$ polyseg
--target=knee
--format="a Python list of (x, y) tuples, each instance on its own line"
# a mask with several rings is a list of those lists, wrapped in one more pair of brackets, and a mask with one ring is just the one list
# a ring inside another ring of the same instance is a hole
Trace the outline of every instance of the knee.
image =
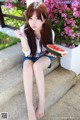
[(32, 66), (31, 62), (27, 61), (26, 60), (23, 64), (23, 71), (25, 71), (26, 69), (26, 71), (32, 68)]
[(40, 65), (36, 62), (33, 64), (33, 68), (34, 72), (38, 71), (40, 69)]

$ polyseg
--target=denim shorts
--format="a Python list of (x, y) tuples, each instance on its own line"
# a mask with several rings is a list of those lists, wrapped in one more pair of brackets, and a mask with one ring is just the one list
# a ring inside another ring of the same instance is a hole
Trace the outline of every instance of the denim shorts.
[(54, 58), (53, 56), (41, 55), (43, 56), (37, 57), (24, 57), (23, 62), (26, 60), (30, 60), (34, 62), (35, 62), (40, 58), (44, 56), (48, 57), (49, 58), (51, 62), (49, 66), (47, 67), (50, 68), (51, 68), (52, 62)]

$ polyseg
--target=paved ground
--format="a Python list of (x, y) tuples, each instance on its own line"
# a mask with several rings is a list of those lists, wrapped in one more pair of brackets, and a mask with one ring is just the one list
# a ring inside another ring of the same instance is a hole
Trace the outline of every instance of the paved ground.
[(45, 116), (42, 120), (80, 120), (80, 75), (79, 75), (76, 77), (77, 81), (76, 85), (70, 89), (68, 93), (63, 96), (65, 97), (63, 97), (53, 106), (49, 109)]
[(14, 37), (15, 36), (14, 32), (15, 31), (11, 29), (4, 27), (6, 28), (2, 28), (0, 25), (0, 31), (1, 31), (8, 34), (9, 35)]

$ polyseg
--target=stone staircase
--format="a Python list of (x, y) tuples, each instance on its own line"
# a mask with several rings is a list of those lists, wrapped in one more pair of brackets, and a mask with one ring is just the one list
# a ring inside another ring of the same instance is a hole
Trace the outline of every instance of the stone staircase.
[[(8, 120), (28, 120), (27, 115), (27, 109), (25, 97), (24, 92), (23, 82), (22, 77), (22, 66), (21, 61), (22, 63), (23, 52), (22, 54), (20, 43), (18, 43), (18, 44), (8, 48), (1, 51), (0, 52), (0, 113), (3, 112), (8, 112)], [(53, 105), (58, 101), (68, 92), (71, 87), (75, 85), (76, 81), (75, 76), (76, 78), (76, 74), (74, 72), (66, 70), (62, 68), (61, 67), (59, 63), (59, 59), (58, 58), (53, 61), (53, 63), (52, 68), (48, 69), (47, 68), (44, 72), (45, 76), (45, 83), (46, 95), (45, 112), (47, 111), (49, 107)], [(33, 95), (34, 107), (36, 108), (38, 97), (36, 84), (34, 79), (33, 91)]]

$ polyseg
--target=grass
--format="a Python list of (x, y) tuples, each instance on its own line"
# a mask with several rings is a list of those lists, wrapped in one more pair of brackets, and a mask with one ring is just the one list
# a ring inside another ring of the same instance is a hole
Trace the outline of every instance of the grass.
[(18, 42), (20, 42), (20, 39), (13, 37), (10, 36), (2, 32), (0, 32), (0, 50), (4, 49), (13, 45), (17, 43)]

